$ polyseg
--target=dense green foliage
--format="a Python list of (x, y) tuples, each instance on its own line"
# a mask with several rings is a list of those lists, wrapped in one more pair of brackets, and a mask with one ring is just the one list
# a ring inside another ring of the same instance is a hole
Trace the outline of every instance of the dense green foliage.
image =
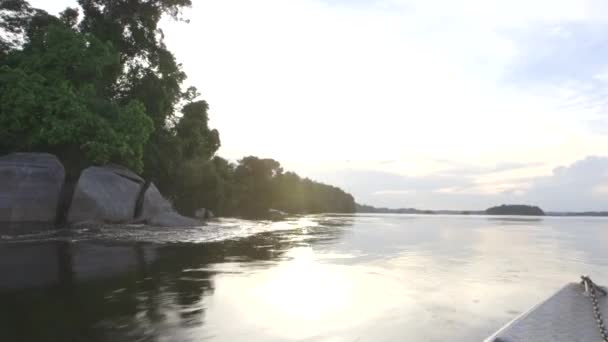
[(260, 159), (256, 157), (250, 156), (239, 160), (237, 164), (233, 164), (220, 157), (215, 157), (210, 160), (201, 159), (189, 161), (180, 169), (181, 173), (174, 182), (179, 189), (176, 203), (186, 214), (190, 214), (199, 207), (209, 208), (220, 215), (237, 215), (256, 218), (266, 216), (270, 207), (292, 214), (303, 213), (320, 213), (325, 212), (348, 213), (355, 211), (355, 205), (354, 198), (339, 188), (305, 179), (292, 172), (284, 172), (279, 162), (272, 159)]
[(506, 205), (502, 204), (504, 205), (489, 208), (486, 210), (486, 214), (491, 215), (520, 215), (541, 216), (545, 215), (544, 211), (540, 208), (536, 206), (524, 205)]
[(119, 163), (139, 171), (173, 201), (180, 211), (190, 215), (199, 207), (209, 208), (221, 214), (254, 217), (264, 216), (271, 207), (292, 213), (351, 212), (355, 210), (354, 198), (340, 189), (301, 178), (292, 172), (284, 172), (276, 160), (245, 157), (235, 164), (215, 155), (220, 146), (219, 132), (208, 125), (208, 104), (200, 99), (196, 88), (184, 86), (186, 75), (164, 43), (159, 22), (164, 15), (180, 20), (180, 10), (191, 5), (191, 0), (78, 0), (81, 9), (68, 8), (57, 17), (30, 6), (26, 0), (0, 0), (0, 153), (15, 151), (45, 151), (55, 153), (65, 164), (69, 177), (76, 177), (83, 168), (92, 164)]
[(43, 149), (57, 153), (68, 165), (77, 167), (81, 162), (106, 163), (111, 161), (122, 163), (139, 171), (143, 169), (142, 159), (144, 146), (153, 128), (142, 103), (136, 100), (120, 103), (104, 96), (96, 79), (101, 76), (104, 68), (114, 66), (119, 60), (110, 45), (102, 43), (94, 37), (78, 33), (58, 23), (51, 23), (46, 30), (29, 37), (28, 44), (22, 49), (9, 54), (0, 68), (0, 142), (1, 149), (26, 151)]

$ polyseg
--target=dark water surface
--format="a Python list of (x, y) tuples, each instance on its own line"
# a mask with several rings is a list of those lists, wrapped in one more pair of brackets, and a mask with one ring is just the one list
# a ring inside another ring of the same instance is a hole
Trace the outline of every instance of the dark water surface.
[(285, 222), (261, 222), (222, 220), (200, 228), (169, 230), (139, 226), (95, 228), (15, 236), (0, 235), (0, 341), (427, 341), (479, 341), (518, 314), (549, 295), (567, 282), (576, 281), (580, 274), (589, 274), (599, 283), (608, 284), (608, 220), (600, 218), (547, 218), (537, 219), (510, 217), (383, 215), (325, 216), (302, 217)]

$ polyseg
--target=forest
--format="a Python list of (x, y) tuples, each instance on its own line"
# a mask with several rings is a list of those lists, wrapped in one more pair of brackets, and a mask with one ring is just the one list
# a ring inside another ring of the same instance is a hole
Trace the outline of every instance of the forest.
[(216, 154), (221, 144), (219, 131), (209, 127), (209, 106), (195, 87), (186, 85), (187, 76), (174, 54), (167, 48), (159, 21), (166, 16), (187, 25), (184, 10), (191, 6), (191, 0), (78, 0), (79, 8), (68, 8), (56, 16), (32, 7), (26, 0), (0, 0), (0, 154), (15, 152), (49, 152), (57, 155), (66, 167), (67, 181), (75, 180), (83, 169), (92, 165), (119, 164), (130, 168), (154, 183), (182, 214), (191, 215), (197, 208), (207, 208), (222, 216), (265, 217), (270, 207), (293, 214), (330, 212), (349, 213), (356, 211), (354, 198), (339, 188), (313, 181), (284, 170), (277, 160), (247, 156), (234, 163)]

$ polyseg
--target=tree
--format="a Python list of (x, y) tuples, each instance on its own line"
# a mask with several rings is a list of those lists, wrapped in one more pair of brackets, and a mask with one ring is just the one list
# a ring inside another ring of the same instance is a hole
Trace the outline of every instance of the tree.
[(25, 0), (2, 0), (0, 3), (0, 29), (2, 34), (0, 34), (0, 58), (5, 57), (8, 52), (16, 48), (23, 43), (26, 30), (29, 25), (29, 23), (36, 12)]
[(135, 99), (143, 104), (147, 115), (153, 120), (155, 129), (145, 148), (144, 177), (153, 180), (162, 192), (174, 198), (178, 196), (178, 191), (173, 184), (175, 177), (184, 172), (179, 169), (187, 163), (194, 162), (199, 163), (201, 158), (210, 159), (219, 147), (219, 132), (208, 128), (207, 105), (204, 101), (194, 101), (199, 95), (194, 87), (184, 88), (186, 76), (176, 58), (167, 48), (164, 42), (164, 35), (158, 24), (164, 15), (180, 20), (181, 11), (191, 5), (191, 0), (78, 0), (84, 15), (79, 27), (80, 31), (92, 35), (105, 42), (110, 42), (118, 52), (119, 64), (106, 68), (101, 79), (108, 97), (116, 99), (124, 104)]
[(356, 208), (354, 199), (351, 195), (336, 187), (313, 181), (309, 179), (303, 179), (293, 172), (286, 172), (276, 177), (275, 182), (276, 190), (275, 192), (276, 196), (272, 205), (273, 207), (289, 213), (321, 213), (325, 212), (344, 213), (350, 213), (355, 212)]
[(272, 159), (262, 159), (252, 156), (243, 158), (239, 161), (234, 173), (235, 188), (237, 199), (236, 207), (238, 212), (244, 216), (249, 217), (261, 217), (267, 215), (267, 212), (274, 200), (275, 193), (274, 178), (282, 173), (282, 169), (279, 162)]
[(275, 180), (275, 196), (273, 206), (275, 208), (290, 213), (299, 213), (303, 212), (306, 205), (306, 195), (302, 180), (298, 175), (292, 172), (285, 172), (285, 173), (278, 175)]
[(185, 105), (182, 110), (182, 116), (176, 126), (176, 133), (181, 142), (182, 156), (187, 159), (198, 158), (203, 158), (207, 159), (214, 155), (217, 150), (220, 146), (219, 131), (208, 128), (208, 104), (204, 101), (196, 101)]
[(232, 176), (234, 172), (234, 165), (230, 164), (224, 158), (216, 157), (210, 160), (203, 158), (195, 159), (185, 162), (179, 171), (178, 176), (174, 181), (177, 195), (175, 202), (176, 207), (184, 214), (191, 215), (199, 208), (211, 209), (215, 213), (221, 215), (227, 215), (231, 214), (233, 205)]
[(174, 56), (166, 47), (163, 40), (164, 36), (158, 25), (164, 13), (176, 19), (183, 8), (191, 5), (191, 0), (79, 0), (84, 16), (80, 26), (81, 32), (93, 35), (102, 41), (111, 43), (119, 53), (119, 64), (106, 70), (104, 81), (110, 96), (127, 101), (135, 99), (142, 101), (148, 114), (154, 121), (157, 134), (162, 135), (161, 131), (175, 118), (176, 106), (182, 101), (190, 101), (198, 95), (195, 89), (189, 88), (182, 92), (182, 84), (186, 77)]
[(8, 53), (0, 69), (0, 146), (7, 151), (48, 151), (58, 154), (70, 171), (88, 163), (104, 164), (110, 162), (122, 163), (139, 171), (143, 168), (142, 155), (144, 146), (153, 128), (151, 120), (146, 116), (144, 107), (137, 99), (123, 103), (106, 98), (99, 82), (104, 69), (118, 63), (118, 56), (110, 44), (103, 43), (94, 37), (72, 30), (57, 20), (51, 20), (43, 30), (29, 30), (26, 42), (22, 50), (13, 50)]

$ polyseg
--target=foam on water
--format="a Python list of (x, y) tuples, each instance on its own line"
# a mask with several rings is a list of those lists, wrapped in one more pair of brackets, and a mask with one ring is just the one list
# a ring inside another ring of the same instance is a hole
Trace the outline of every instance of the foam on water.
[[(321, 216), (307, 216), (305, 217), (294, 217), (281, 221), (256, 221), (231, 218), (224, 218), (212, 220), (204, 225), (196, 227), (184, 227), (176, 228), (154, 227), (141, 224), (111, 225), (95, 225), (70, 229), (46, 230), (22, 234), (6, 234), (0, 235), (0, 243), (5, 242), (17, 243), (43, 241), (65, 241), (76, 242), (101, 240), (106, 241), (129, 242), (166, 243), (203, 243), (245, 238), (257, 234), (268, 232), (292, 230), (305, 230), (318, 227), (322, 219)], [(327, 221), (329, 225), (332, 221)]]

